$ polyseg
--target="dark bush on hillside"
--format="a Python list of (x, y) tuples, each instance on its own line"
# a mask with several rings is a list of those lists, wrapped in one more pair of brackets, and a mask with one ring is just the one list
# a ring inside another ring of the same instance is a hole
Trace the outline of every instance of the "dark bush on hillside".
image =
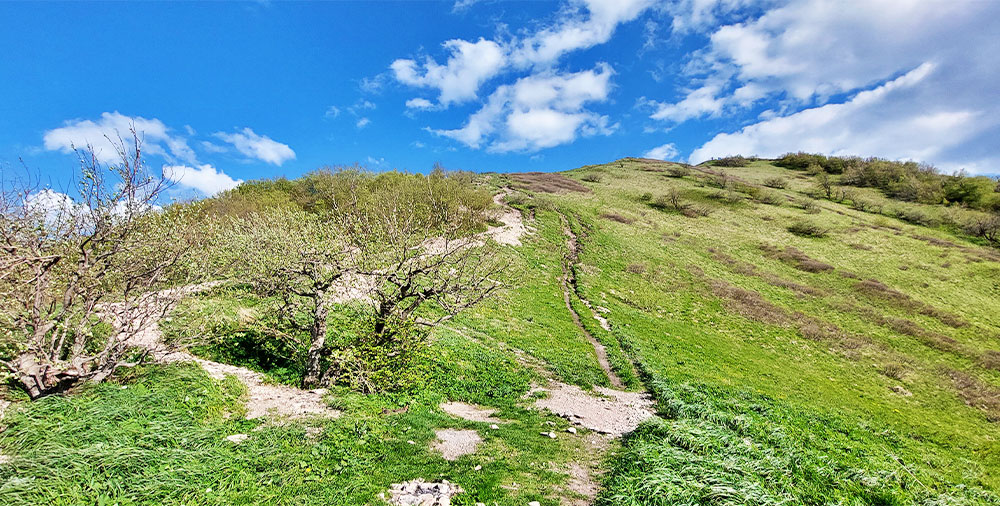
[(711, 160), (709, 164), (714, 166), (725, 167), (745, 167), (749, 165), (749, 160), (741, 155), (734, 156), (730, 156)]
[(804, 211), (809, 214), (817, 214), (821, 212), (819, 205), (813, 200), (809, 199), (801, 199), (796, 202), (796, 206), (800, 208)]
[(993, 214), (974, 217), (964, 224), (963, 228), (967, 234), (986, 239), (991, 245), (1000, 245), (1000, 215)]
[(631, 264), (626, 267), (626, 271), (633, 274), (642, 274), (646, 272), (646, 266), (642, 264)]
[(886, 377), (900, 381), (904, 379), (904, 378), (909, 369), (905, 365), (897, 363), (890, 363), (883, 365), (879, 372)]
[(650, 192), (644, 192), (640, 197), (640, 201), (648, 203), (652, 201), (654, 195)]
[(770, 191), (759, 191), (755, 197), (755, 200), (758, 202), (769, 205), (780, 206), (785, 200), (784, 196), (778, 192)]
[(820, 238), (825, 237), (829, 231), (825, 228), (813, 222), (805, 220), (797, 220), (788, 226), (787, 230), (792, 233), (803, 237)]
[(851, 205), (853, 208), (863, 212), (879, 214), (883, 211), (883, 207), (882, 203), (869, 199), (861, 197), (856, 197), (852, 199)]
[(666, 168), (666, 175), (669, 177), (678, 178), (687, 176), (692, 172), (688, 167), (677, 165), (672, 165)]
[(788, 182), (786, 179), (779, 177), (770, 177), (765, 179), (763, 183), (766, 186), (777, 189), (783, 189), (788, 186)]
[(895, 216), (900, 219), (909, 223), (925, 226), (936, 226), (940, 224), (940, 221), (919, 209), (903, 207), (895, 209)]
[(812, 165), (820, 168), (827, 173), (836, 174), (842, 173), (846, 162), (844, 159), (833, 157), (828, 157), (818, 154), (810, 154), (802, 152), (796, 153), (787, 153), (780, 158), (774, 161), (774, 165), (795, 170), (808, 170)]
[(590, 172), (592, 173), (588, 173), (581, 177), (582, 181), (597, 183), (602, 182), (603, 178), (601, 174), (594, 172)]

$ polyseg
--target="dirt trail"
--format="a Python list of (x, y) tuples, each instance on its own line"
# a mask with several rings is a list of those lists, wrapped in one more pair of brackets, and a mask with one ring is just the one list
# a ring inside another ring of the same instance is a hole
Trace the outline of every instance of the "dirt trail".
[[(339, 412), (328, 407), (321, 397), (327, 392), (323, 389), (311, 390), (303, 390), (289, 386), (268, 384), (262, 374), (245, 368), (201, 359), (163, 343), (160, 329), (157, 321), (152, 321), (141, 328), (139, 332), (129, 340), (129, 344), (146, 350), (154, 360), (161, 363), (184, 362), (196, 362), (213, 378), (222, 379), (227, 375), (234, 375), (246, 386), (248, 395), (246, 419), (254, 419), (269, 415), (284, 417), (300, 417), (310, 415), (333, 417), (339, 416)], [(154, 297), (148, 298), (150, 304), (174, 304), (183, 297), (209, 289), (220, 283), (204, 283), (160, 292)], [(115, 315), (115, 320), (128, 318), (128, 313)]]
[(595, 350), (599, 364), (604, 371), (613, 387), (617, 389), (623, 389), (625, 385), (611, 367), (608, 359), (606, 347), (602, 344), (583, 326), (579, 316), (571, 304), (571, 292), (570, 285), (575, 283), (574, 275), (572, 267), (576, 263), (579, 252), (577, 238), (570, 228), (567, 220), (564, 215), (560, 214), (564, 234), (567, 238), (568, 253), (564, 258), (562, 265), (563, 276), (561, 280), (564, 302), (574, 322), (580, 331), (584, 334)]

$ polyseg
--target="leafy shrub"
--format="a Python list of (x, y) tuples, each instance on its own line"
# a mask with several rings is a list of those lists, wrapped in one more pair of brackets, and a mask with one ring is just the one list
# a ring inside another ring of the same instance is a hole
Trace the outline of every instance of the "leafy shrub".
[(666, 174), (668, 177), (679, 178), (687, 176), (691, 173), (691, 170), (687, 167), (679, 165), (672, 165), (666, 168)]
[(821, 212), (819, 205), (812, 199), (800, 199), (796, 201), (796, 206), (800, 208), (809, 214), (817, 214)]
[(965, 232), (977, 237), (982, 237), (992, 244), (996, 245), (1000, 244), (1000, 215), (994, 214), (977, 216), (969, 219), (963, 226)]
[(920, 209), (904, 207), (900, 207), (895, 210), (895, 216), (904, 221), (914, 224), (926, 226), (937, 226), (941, 222)]
[(797, 220), (788, 226), (787, 230), (792, 233), (804, 237), (821, 238), (826, 236), (829, 231), (827, 228), (821, 226), (814, 222), (805, 220)]
[(788, 186), (788, 182), (786, 179), (779, 177), (770, 177), (765, 179), (763, 183), (766, 186), (777, 189), (784, 189)]
[(727, 167), (745, 167), (749, 165), (749, 160), (741, 155), (734, 156), (730, 156), (711, 160), (709, 164), (714, 166)]
[(757, 193), (755, 200), (761, 203), (770, 205), (779, 206), (786, 200), (783, 195), (777, 192), (771, 191), (761, 191)]
[(594, 172), (590, 172), (592, 173), (588, 173), (581, 177), (582, 181), (597, 183), (602, 182), (603, 178), (601, 174)]
[(650, 192), (644, 192), (640, 197), (640, 201), (643, 202), (648, 203), (652, 201), (653, 199), (653, 194)]

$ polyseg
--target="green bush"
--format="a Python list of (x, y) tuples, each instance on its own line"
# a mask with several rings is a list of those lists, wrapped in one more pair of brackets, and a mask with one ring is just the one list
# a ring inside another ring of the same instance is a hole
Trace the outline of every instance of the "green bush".
[(766, 186), (777, 189), (784, 189), (788, 186), (788, 182), (785, 178), (777, 177), (770, 177), (765, 179), (763, 183)]
[(804, 237), (821, 238), (827, 236), (829, 230), (811, 221), (803, 220), (797, 220), (788, 226), (787, 230), (792, 233)]
[(729, 156), (712, 160), (708, 163), (713, 166), (726, 167), (745, 167), (749, 165), (749, 160), (741, 155), (734, 156)]

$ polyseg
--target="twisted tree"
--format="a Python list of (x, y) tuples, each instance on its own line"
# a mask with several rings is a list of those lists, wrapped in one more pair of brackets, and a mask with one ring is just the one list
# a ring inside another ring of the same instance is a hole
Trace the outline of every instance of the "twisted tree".
[(168, 297), (157, 292), (184, 271), (185, 254), (197, 238), (176, 224), (184, 219), (185, 210), (179, 208), (163, 212), (155, 204), (170, 182), (165, 177), (153, 177), (143, 163), (140, 137), (133, 131), (129, 144), (118, 138), (116, 163), (104, 164), (92, 150), (80, 151), (80, 172), (76, 186), (77, 198), (29, 184), (7, 182), (0, 193), (0, 364), (33, 399), (66, 389), (84, 380), (101, 381), (120, 367), (138, 363), (142, 354), (130, 356), (128, 350), (143, 331), (169, 308)]

